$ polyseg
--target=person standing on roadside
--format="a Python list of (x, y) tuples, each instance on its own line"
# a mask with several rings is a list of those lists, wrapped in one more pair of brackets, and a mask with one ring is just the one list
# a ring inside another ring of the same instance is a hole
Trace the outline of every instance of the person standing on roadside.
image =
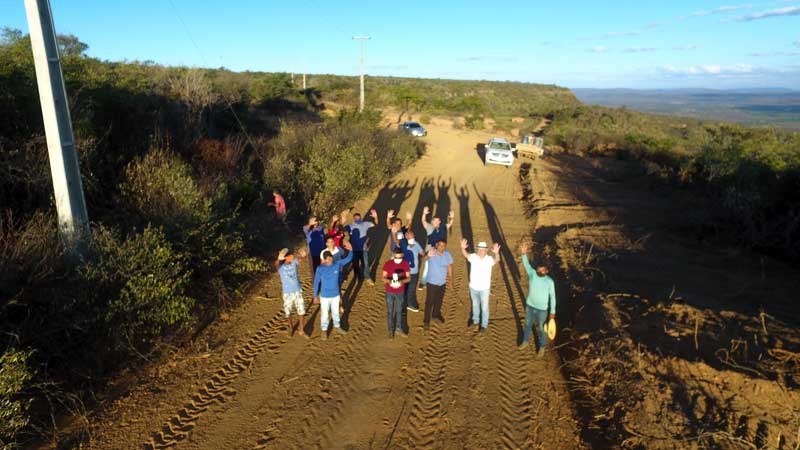
[(320, 264), (320, 253), (325, 249), (325, 230), (319, 222), (316, 216), (311, 216), (306, 225), (303, 226), (303, 230), (309, 248), (308, 252), (310, 256), (311, 272), (313, 275)]
[(342, 267), (352, 260), (353, 254), (350, 250), (352, 249), (349, 243), (345, 243), (344, 247), (348, 252), (347, 256), (335, 261), (333, 255), (328, 251), (323, 252), (322, 264), (318, 267), (314, 277), (314, 304), (320, 304), (320, 326), (322, 339), (327, 339), (327, 333), (329, 325), (329, 316), (332, 316), (334, 327), (339, 334), (347, 334), (347, 332), (340, 327), (340, 306), (341, 302), (339, 276)]
[(393, 250), (392, 259), (385, 262), (382, 269), (382, 278), (385, 284), (385, 291), (387, 307), (387, 314), (388, 336), (392, 340), (397, 333), (406, 338), (407, 334), (402, 327), (402, 310), (404, 303), (404, 295), (405, 287), (410, 281), (410, 267), (407, 261), (404, 260), (404, 251), (399, 246)]
[(307, 252), (303, 249), (299, 250), (296, 258), (290, 252), (288, 248), (284, 248), (279, 252), (277, 260), (274, 263), (281, 280), (283, 293), (283, 301), (284, 309), (288, 323), (288, 334), (290, 338), (293, 334), (294, 328), (291, 316), (292, 309), (295, 310), (298, 316), (298, 334), (303, 337), (308, 338), (304, 331), (305, 323), (304, 317), (305, 313), (305, 302), (303, 297), (302, 290), (298, 275), (298, 271), (299, 261), (307, 256)]
[(405, 298), (407, 310), (414, 312), (419, 312), (419, 306), (417, 298), (416, 286), (419, 278), (419, 273), (420, 261), (424, 259), (426, 255), (420, 243), (416, 242), (415, 235), (412, 230), (408, 230), (405, 234), (405, 238), (404, 258), (410, 267), (410, 282), (405, 285)]
[(355, 274), (361, 281), (368, 280), (369, 283), (373, 283), (369, 271), (369, 245), (370, 243), (369, 230), (378, 224), (379, 220), (376, 209), (371, 209), (369, 214), (373, 221), (363, 221), (360, 213), (353, 214), (353, 222), (344, 228), (350, 235), (350, 242), (352, 246), (354, 255), (352, 264)]
[(453, 277), (453, 273), (452, 269), (453, 259), (450, 253), (446, 250), (447, 245), (446, 241), (442, 240), (437, 242), (435, 249), (431, 249), (428, 254), (427, 265), (429, 269), (424, 316), (424, 329), (426, 333), (429, 330), (431, 317), (443, 325), (444, 321), (441, 311), (442, 304), (447, 284), (452, 284)]
[(279, 194), (278, 190), (272, 190), (273, 197), (273, 201), (267, 204), (267, 206), (274, 207), (276, 215), (280, 220), (285, 221), (285, 217), (287, 212), (286, 204), (283, 196)]
[[(454, 212), (450, 211), (448, 215), (448, 221), (446, 225), (442, 227), (442, 220), (438, 217), (434, 217), (431, 222), (427, 222), (427, 217), (430, 213), (430, 207), (424, 206), (421, 221), (426, 232), (427, 236), (427, 243), (425, 251), (430, 253), (431, 249), (435, 249), (438, 242), (447, 240), (447, 234), (454, 222)], [(426, 262), (422, 275), (419, 289), (422, 290), (425, 286), (427, 281), (428, 265)]]
[(527, 257), (528, 248), (527, 244), (521, 244), (520, 250), (524, 267), (528, 275), (529, 283), (529, 291), (526, 301), (526, 308), (525, 327), (523, 341), (518, 348), (525, 349), (529, 344), (534, 321), (536, 325), (539, 346), (537, 354), (540, 358), (544, 355), (548, 340), (548, 336), (543, 327), (548, 318), (549, 310), (549, 320), (555, 320), (556, 298), (554, 281), (548, 274), (548, 270), (546, 266), (539, 264), (534, 270)]
[(470, 264), (470, 268), (469, 287), (472, 306), (472, 324), (475, 328), (475, 331), (481, 332), (485, 331), (488, 326), (489, 320), (489, 300), (492, 270), (494, 266), (500, 259), (500, 250), (501, 246), (497, 243), (493, 243), (492, 250), (493, 256), (488, 256), (488, 246), (486, 242), (478, 242), (475, 253), (468, 253), (467, 250), (469, 244), (466, 239), (462, 239), (461, 244), (461, 250), (462, 254)]

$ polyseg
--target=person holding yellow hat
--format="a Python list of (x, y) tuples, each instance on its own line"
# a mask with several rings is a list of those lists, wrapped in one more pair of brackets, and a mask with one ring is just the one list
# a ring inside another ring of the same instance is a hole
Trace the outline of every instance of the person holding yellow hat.
[[(547, 267), (541, 264), (537, 265), (535, 271), (527, 257), (528, 247), (525, 243), (520, 248), (523, 264), (528, 275), (529, 283), (529, 291), (526, 301), (526, 315), (523, 341), (519, 346), (520, 350), (526, 348), (529, 344), (534, 322), (536, 323), (539, 347), (537, 354), (540, 358), (544, 355), (546, 346), (548, 342), (548, 331), (555, 331), (555, 321), (556, 297), (554, 280), (549, 276)], [(552, 323), (553, 326), (548, 325), (545, 331), (545, 322)]]

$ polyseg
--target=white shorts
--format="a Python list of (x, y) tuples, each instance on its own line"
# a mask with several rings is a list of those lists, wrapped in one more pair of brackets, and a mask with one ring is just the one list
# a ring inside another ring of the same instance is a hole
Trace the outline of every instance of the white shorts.
[(305, 305), (303, 296), (301, 291), (291, 293), (283, 293), (284, 309), (287, 318), (291, 315), (292, 310), (293, 306), (298, 315), (305, 316)]

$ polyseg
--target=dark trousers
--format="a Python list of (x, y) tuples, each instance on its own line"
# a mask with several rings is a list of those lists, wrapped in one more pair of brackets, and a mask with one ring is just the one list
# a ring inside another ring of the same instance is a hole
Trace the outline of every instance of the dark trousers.
[(432, 317), (442, 319), (441, 308), (445, 291), (446, 285), (439, 286), (428, 283), (427, 285), (426, 298), (426, 302), (424, 314), (424, 327), (428, 328)]
[(368, 254), (367, 250), (354, 250), (353, 253), (352, 268), (356, 277), (362, 281), (370, 277), (369, 273)]
[(387, 319), (388, 331), (392, 336), (396, 330), (401, 330), (402, 321), (403, 295), (402, 293), (392, 293), (386, 292), (387, 312)]
[(311, 276), (313, 277), (318, 266), (319, 267), (321, 263), (320, 255), (319, 252), (315, 252), (309, 251), (309, 261), (311, 265)]
[(405, 290), (406, 302), (407, 306), (415, 309), (419, 309), (419, 306), (417, 298), (417, 285), (419, 274), (411, 274), (410, 277), (411, 282), (405, 285)]

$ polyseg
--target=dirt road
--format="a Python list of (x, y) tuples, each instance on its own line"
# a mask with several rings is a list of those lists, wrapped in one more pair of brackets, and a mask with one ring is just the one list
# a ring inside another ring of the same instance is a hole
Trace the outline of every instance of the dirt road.
[[(443, 308), (446, 323), (433, 325), (429, 336), (421, 333), (422, 313), (408, 312), (410, 337), (388, 340), (383, 286), (357, 283), (350, 276), (343, 287), (347, 310), (343, 321), (350, 334), (321, 341), (317, 307), (310, 309), (312, 340), (286, 336), (281, 308), (279, 280), (274, 275), (265, 281), (263, 298), (251, 301), (210, 332), (211, 347), (191, 357), (178, 358), (114, 405), (94, 429), (92, 448), (150, 448), (219, 449), (260, 448), (584, 448), (570, 397), (555, 352), (537, 360), (533, 349), (518, 351), (524, 319), (523, 303), (528, 284), (516, 249), (523, 238), (530, 237), (536, 224), (525, 218), (518, 179), (518, 168), (484, 167), (475, 146), (489, 138), (488, 134), (455, 130), (446, 123), (430, 126), (428, 155), (356, 205), (357, 212), (377, 208), (383, 222), (387, 209), (414, 213), (416, 234), (424, 236), (418, 219), (424, 206), (430, 206), (435, 216), (445, 217), (452, 209), (456, 218), (448, 240), (454, 259), (455, 288), (447, 290)], [(493, 273), (490, 330), (481, 336), (467, 328), (470, 312), (467, 265), (459, 251), (460, 238), (502, 243), (501, 261)], [(388, 259), (387, 233), (382, 225), (374, 236), (373, 265)], [(311, 298), (310, 274), (302, 272), (307, 300)]]

